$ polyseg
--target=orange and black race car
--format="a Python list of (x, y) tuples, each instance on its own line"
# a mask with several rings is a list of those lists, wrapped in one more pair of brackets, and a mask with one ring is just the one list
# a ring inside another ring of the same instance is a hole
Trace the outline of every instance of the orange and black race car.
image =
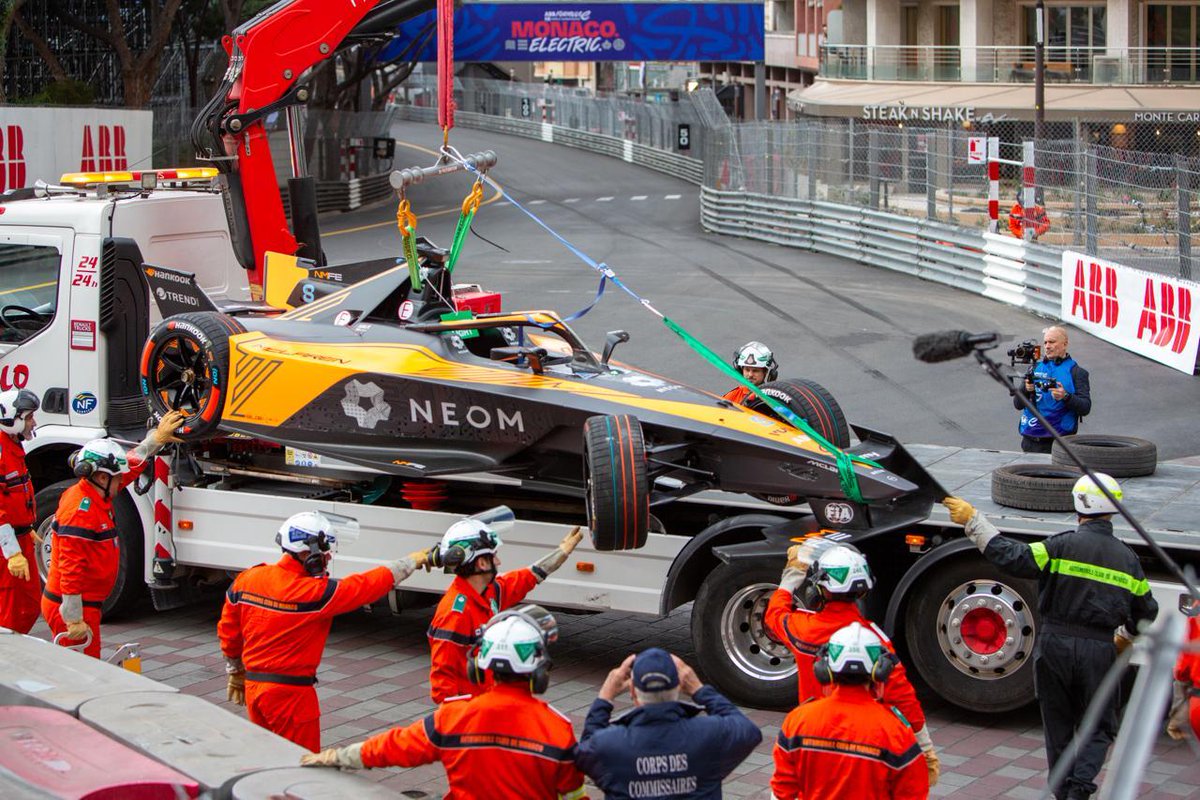
[[(861, 442), (850, 448), (850, 430), (833, 396), (809, 380), (780, 380), (766, 388), (828, 440), (879, 465), (853, 464), (861, 502), (849, 501), (835, 455), (764, 408), (744, 407), (663, 377), (609, 361), (615, 347), (629, 338), (623, 331), (611, 332), (599, 357), (585, 345), (559, 316), (549, 311), (470, 313), (458, 309), (472, 300), (455, 294), (444, 268), (430, 264), (420, 292), (414, 292), (406, 267), (390, 268), (347, 286), (303, 278), (273, 291), (268, 267), (267, 303), (291, 308), (283, 313), (219, 314), (193, 284), (171, 277), (172, 297), (192, 290), (197, 296), (182, 306), (213, 309), (169, 316), (151, 332), (141, 362), (142, 387), (156, 415), (176, 407), (190, 414), (182, 434), (193, 440), (234, 433), (298, 448), (412, 479), (463, 473), (496, 473), (543, 485), (554, 484), (585, 497), (594, 543), (600, 549), (628, 549), (645, 544), (651, 506), (707, 489), (746, 493), (787, 505), (807, 500), (824, 527), (836, 528), (878, 527), (890, 519), (923, 520), (940, 489), (891, 437), (856, 427)], [(147, 267), (151, 284), (168, 276)]]

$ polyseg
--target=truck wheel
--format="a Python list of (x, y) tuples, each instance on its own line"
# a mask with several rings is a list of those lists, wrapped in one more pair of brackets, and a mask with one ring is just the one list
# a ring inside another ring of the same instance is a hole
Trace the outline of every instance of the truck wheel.
[(221, 421), (229, 363), (228, 337), (232, 334), (243, 332), (244, 328), (233, 318), (214, 312), (195, 312), (173, 316), (159, 324), (151, 333), (144, 348), (141, 365), (142, 388), (156, 421), (170, 410), (182, 410), (187, 416), (178, 434), (185, 440), (200, 440), (215, 433)]
[[(114, 501), (114, 516), (118, 528), (119, 558), (118, 571), (112, 592), (101, 607), (104, 621), (119, 617), (137, 604), (145, 594), (146, 587), (143, 574), (144, 559), (140, 517), (132, 499), (123, 491)], [(37, 523), (35, 527), (42, 543), (38, 550), (37, 567), (44, 583), (48, 573), (53, 545), (51, 526), (63, 493), (79, 481), (67, 480), (46, 487), (36, 493)]]
[(771, 595), (778, 587), (780, 568), (769, 564), (722, 563), (712, 570), (701, 585), (692, 609), (691, 622), (692, 635), (698, 661), (706, 678), (737, 703), (761, 708), (793, 708), (797, 702), (798, 687), (796, 662), (788, 648), (770, 635), (764, 626), (764, 614)]
[[(767, 383), (760, 387), (760, 391), (781, 402), (813, 428), (820, 436), (841, 449), (850, 445), (850, 430), (844, 414), (839, 405), (830, 392), (814, 381), (796, 378), (779, 380)], [(747, 407), (773, 417), (777, 416), (767, 405), (755, 396), (746, 402)]]
[(905, 617), (905, 644), (918, 673), (941, 697), (963, 709), (989, 713), (1008, 711), (1027, 705), (1034, 699), (1032, 656), (1036, 632), (1036, 587), (1033, 582), (1009, 577), (982, 559), (959, 560), (928, 570), (914, 586)]
[(1072, 491), (1074, 484), (1083, 473), (1076, 468), (1050, 464), (1011, 464), (994, 469), (991, 478), (991, 500), (1002, 506), (1029, 510), (1062, 512), (1074, 510)]
[(592, 416), (584, 424), (586, 503), (588, 522), (594, 547), (601, 551), (628, 550), (645, 546), (649, 530), (649, 491), (644, 440), (639, 420), (631, 415)]
[[(1119, 478), (1151, 475), (1156, 471), (1157, 453), (1155, 442), (1128, 436), (1089, 434), (1078, 434), (1065, 438), (1076, 455), (1091, 469)], [(1059, 444), (1055, 441), (1052, 452), (1052, 463), (1074, 467), (1073, 462)]]

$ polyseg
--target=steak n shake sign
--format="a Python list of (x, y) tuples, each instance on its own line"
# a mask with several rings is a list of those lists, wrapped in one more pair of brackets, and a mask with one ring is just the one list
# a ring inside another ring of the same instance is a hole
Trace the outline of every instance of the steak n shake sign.
[(864, 121), (934, 122), (953, 122), (957, 123), (974, 122), (976, 118), (974, 107), (945, 106), (911, 106), (901, 103), (893, 105), (863, 105), (862, 117)]
[(1200, 284), (1171, 277), (1142, 271), (1076, 252), (1067, 251), (1062, 254), (1062, 319), (1100, 338), (1189, 374), (1194, 373), (1200, 336), (1195, 303), (1200, 297)]

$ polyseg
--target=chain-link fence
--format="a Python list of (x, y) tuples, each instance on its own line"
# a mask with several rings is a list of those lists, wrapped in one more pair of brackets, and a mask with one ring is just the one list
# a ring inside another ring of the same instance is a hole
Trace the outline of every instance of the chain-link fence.
[[(705, 156), (705, 184), (712, 188), (842, 204), (943, 221), (970, 228), (985, 228), (989, 221), (988, 205), (989, 187), (986, 164), (968, 164), (968, 130), (878, 126), (855, 121), (802, 120), (790, 123), (745, 123), (711, 134)], [(1192, 238), (1200, 234), (1197, 192), (1200, 188), (1200, 159), (1183, 155), (1134, 151), (1072, 140), (1042, 140), (1034, 150), (1039, 196), (1052, 226), (1039, 240), (1043, 244), (1075, 249), (1142, 269), (1186, 277), (1197, 275), (1192, 263)], [(1020, 166), (1006, 165), (1001, 174), (1000, 191), (1002, 231), (1020, 186)], [(1001, 143), (1001, 158), (1020, 162), (1020, 143)]]
[[(586, 89), (553, 85), (470, 78), (455, 78), (455, 106), (463, 111), (549, 123), (574, 130), (611, 136), (667, 151), (690, 154), (698, 158), (705, 150), (705, 139), (710, 131), (728, 127), (729, 121), (714, 93), (709, 89), (681, 93), (677, 101), (656, 102), (620, 95), (597, 95)], [(393, 102), (437, 107), (436, 76), (414, 76), (395, 92)]]

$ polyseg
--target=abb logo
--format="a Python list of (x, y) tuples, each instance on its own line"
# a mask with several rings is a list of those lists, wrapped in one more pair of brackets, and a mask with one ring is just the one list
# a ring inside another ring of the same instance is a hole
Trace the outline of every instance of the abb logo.
[(29, 375), (29, 370), (27, 366), (23, 364), (17, 364), (12, 366), (6, 365), (0, 368), (0, 390), (7, 391), (11, 389), (23, 389), (28, 385)]
[(26, 178), (26, 164), (23, 150), (24, 138), (23, 131), (20, 125), (12, 124), (0, 127), (0, 192), (24, 187)]
[(123, 125), (84, 125), (80, 171), (86, 172), (105, 171), (119, 171), (128, 169), (128, 161), (126, 155), (126, 133)]
[(1137, 336), (1139, 340), (1145, 338), (1151, 343), (1160, 347), (1169, 347), (1174, 353), (1182, 353), (1188, 343), (1190, 333), (1192, 301), (1191, 292), (1187, 287), (1173, 285), (1165, 281), (1160, 282), (1156, 293), (1154, 278), (1148, 278), (1145, 283), (1143, 307), (1138, 323)]
[(1117, 273), (1115, 269), (1092, 262), (1085, 263), (1082, 259), (1077, 258), (1071, 307), (1071, 315), (1079, 314), (1084, 320), (1113, 329), (1117, 324), (1120, 307), (1117, 297)]

